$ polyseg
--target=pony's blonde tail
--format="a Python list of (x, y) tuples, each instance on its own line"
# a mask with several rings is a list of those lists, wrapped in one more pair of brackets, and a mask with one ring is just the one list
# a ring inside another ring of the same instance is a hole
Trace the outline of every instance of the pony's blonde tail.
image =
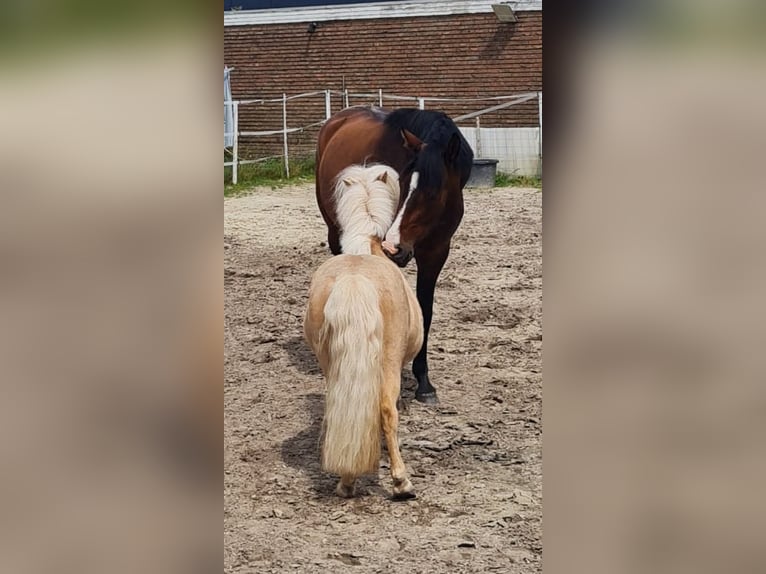
[(337, 280), (324, 306), (324, 322), (320, 332), (320, 343), (329, 359), (326, 374), (327, 386), (325, 413), (323, 428), (322, 467), (325, 471), (344, 476), (355, 476), (377, 472), (380, 456), (380, 413), (379, 400), (382, 381), (382, 360), (383, 321), (376, 288), (370, 280), (360, 275), (346, 275)]

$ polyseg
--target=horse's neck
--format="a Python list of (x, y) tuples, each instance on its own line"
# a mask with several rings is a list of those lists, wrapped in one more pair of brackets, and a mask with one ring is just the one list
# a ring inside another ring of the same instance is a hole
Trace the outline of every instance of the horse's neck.
[(386, 257), (386, 256), (382, 248), (381, 239), (375, 237), (371, 237), (369, 242), (370, 246), (371, 254), (377, 256)]
[(341, 245), (343, 254), (360, 255), (374, 255), (385, 256), (381, 246), (381, 239), (374, 236), (367, 237), (341, 238)]

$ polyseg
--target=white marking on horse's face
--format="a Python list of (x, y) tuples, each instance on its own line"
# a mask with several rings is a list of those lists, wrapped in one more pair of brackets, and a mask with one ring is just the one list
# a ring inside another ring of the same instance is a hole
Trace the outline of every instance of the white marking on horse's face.
[(407, 196), (400, 209), (393, 223), (386, 234), (385, 240), (395, 246), (400, 243), (400, 230), (399, 230), (403, 214), (412, 195), (417, 186), (419, 177), (419, 174), (416, 170), (412, 175)]

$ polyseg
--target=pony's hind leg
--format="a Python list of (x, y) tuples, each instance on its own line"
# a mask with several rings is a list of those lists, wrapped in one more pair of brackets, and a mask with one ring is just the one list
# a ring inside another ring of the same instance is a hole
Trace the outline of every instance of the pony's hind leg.
[(345, 498), (350, 498), (354, 496), (355, 492), (355, 483), (356, 477), (348, 475), (346, 476), (342, 476), (336, 487), (335, 491), (338, 496)]
[(381, 398), (381, 420), (390, 459), (390, 467), (393, 484), (393, 498), (398, 500), (415, 498), (414, 488), (407, 474), (406, 468), (401, 456), (398, 444), (398, 413), (396, 404), (398, 396), (400, 382), (398, 378), (393, 384), (387, 379)]

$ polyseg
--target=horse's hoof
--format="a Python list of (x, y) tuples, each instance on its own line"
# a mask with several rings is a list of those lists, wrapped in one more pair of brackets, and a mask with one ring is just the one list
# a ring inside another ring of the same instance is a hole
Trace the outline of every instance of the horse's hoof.
[(411, 482), (408, 478), (404, 478), (398, 486), (395, 480), (393, 492), (393, 500), (399, 501), (412, 499), (416, 497), (413, 486)]
[(424, 404), (434, 405), (439, 404), (439, 400), (435, 391), (431, 392), (423, 393), (416, 393), (416, 400)]
[(345, 498), (352, 498), (355, 493), (355, 489), (353, 485), (349, 486), (345, 485), (341, 482), (339, 482), (334, 492), (340, 497)]

